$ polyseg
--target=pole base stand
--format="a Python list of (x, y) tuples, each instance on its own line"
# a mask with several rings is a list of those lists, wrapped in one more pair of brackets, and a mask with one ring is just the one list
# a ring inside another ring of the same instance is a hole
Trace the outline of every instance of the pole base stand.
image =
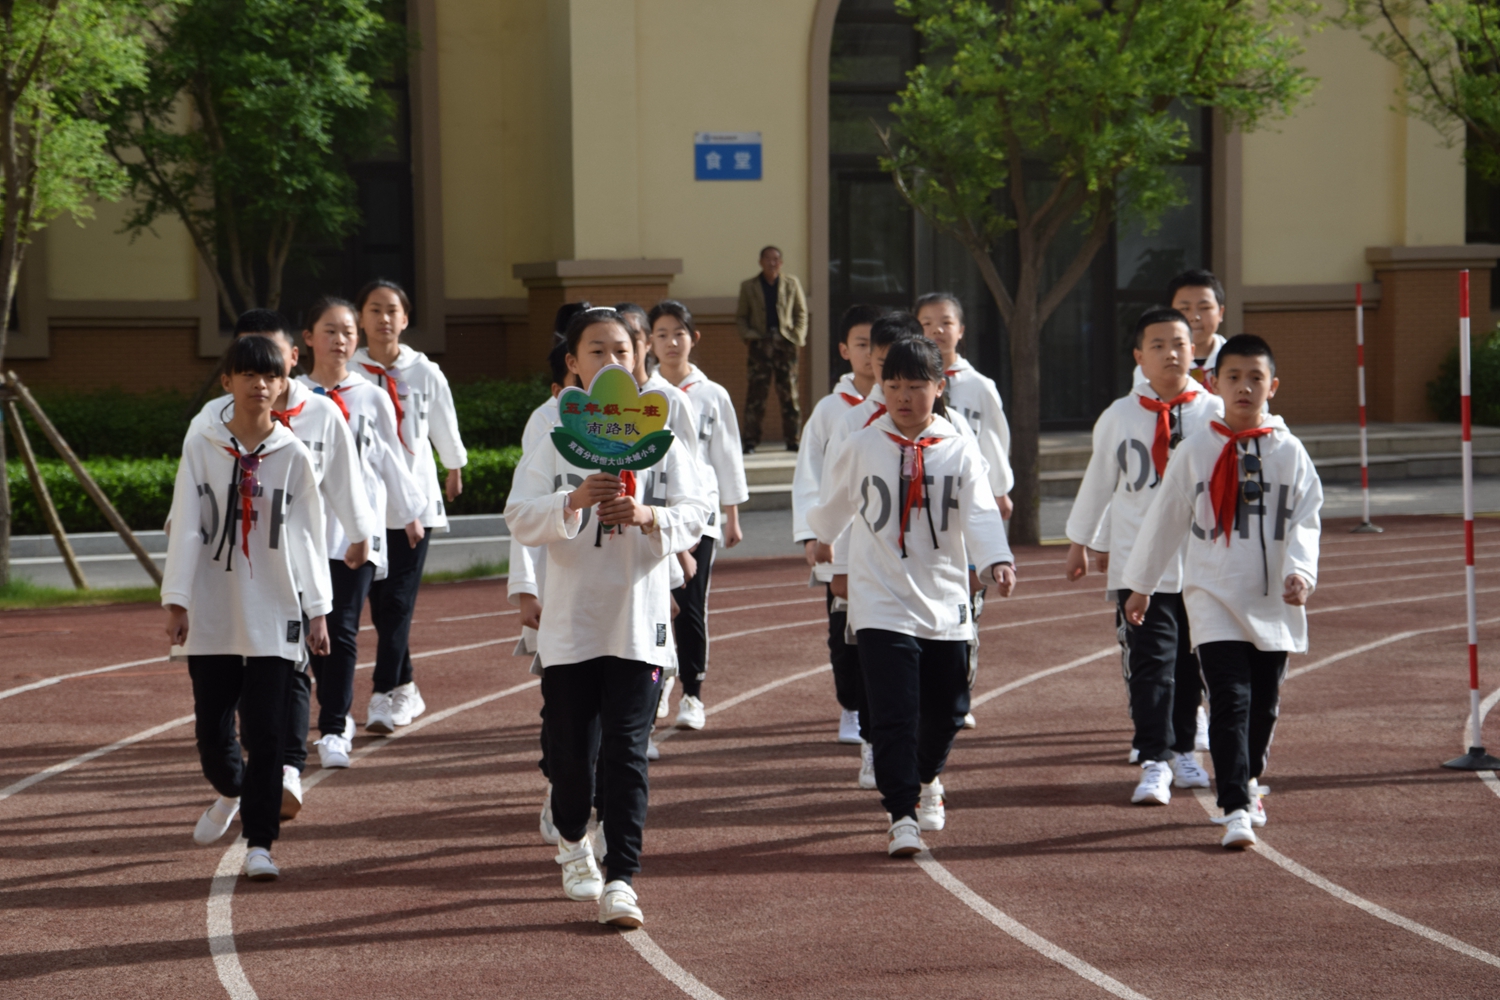
[(1500, 759), (1488, 754), (1483, 746), (1470, 747), (1468, 753), (1462, 756), (1446, 762), (1441, 766), (1451, 769), (1471, 771), (1492, 770), (1500, 770)]
[(1366, 521), (1352, 529), (1350, 533), (1383, 533), (1383, 529), (1370, 522)]

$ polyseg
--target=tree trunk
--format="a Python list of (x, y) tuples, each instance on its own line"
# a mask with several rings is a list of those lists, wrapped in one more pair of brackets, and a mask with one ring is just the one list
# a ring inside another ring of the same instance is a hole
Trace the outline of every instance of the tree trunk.
[(1041, 541), (1039, 459), (1040, 406), (1040, 320), (1038, 313), (1040, 270), (1034, 263), (1023, 257), (1010, 321), (1008, 325), (1012, 373), (1011, 398), (1009, 413), (1011, 432), (1011, 462), (1015, 478), (1012, 499), (1014, 506), (1008, 535), (1014, 544), (1035, 545)]
[[(4, 433), (0, 430), (0, 587), (6, 587), (10, 582), (11, 518), (11, 511), (8, 476), (6, 468), (6, 446)], [(4, 416), (0, 413), (0, 424), (3, 424)]]

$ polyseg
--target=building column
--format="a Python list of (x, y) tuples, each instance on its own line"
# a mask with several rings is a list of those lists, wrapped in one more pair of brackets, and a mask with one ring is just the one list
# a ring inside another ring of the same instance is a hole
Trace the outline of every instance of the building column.
[(671, 278), (683, 270), (681, 259), (637, 259), (619, 260), (555, 260), (513, 265), (513, 275), (522, 281), (528, 292), (528, 334), (506, 343), (506, 371), (518, 373), (545, 371), (555, 315), (563, 303), (588, 301), (595, 306), (612, 306), (622, 302), (634, 302), (649, 310), (657, 302), (668, 297)]

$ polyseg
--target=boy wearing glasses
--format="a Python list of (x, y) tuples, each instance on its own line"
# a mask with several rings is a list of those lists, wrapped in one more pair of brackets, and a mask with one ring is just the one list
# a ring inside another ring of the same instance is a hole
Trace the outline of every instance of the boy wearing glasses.
[(280, 348), (266, 337), (246, 336), (230, 344), (222, 380), (234, 403), (233, 415), (224, 422), (207, 422), (185, 441), (174, 489), (168, 550), (161, 593), (174, 657), (186, 656), (193, 690), (197, 746), (203, 772), (219, 795), (197, 822), (192, 839), (204, 846), (221, 838), (239, 812), (249, 847), (243, 870), (253, 880), (270, 880), (280, 875), (269, 850), (279, 833), (283, 767), (293, 671), (306, 669), (309, 654), (326, 655), (330, 649), (325, 617), (333, 605), (322, 505), (312, 458), (293, 432), (272, 418), (272, 406), (286, 389), (285, 363)]
[[(1136, 323), (1134, 358), (1148, 377), (1102, 413), (1094, 428), (1092, 454), (1065, 530), (1070, 542), (1066, 577), (1074, 583), (1086, 575), (1091, 550), (1117, 601), (1117, 628), (1134, 729), (1132, 745), (1141, 764), (1141, 776), (1130, 801), (1144, 805), (1168, 805), (1173, 784), (1180, 788), (1208, 787), (1209, 781), (1193, 754), (1201, 683), (1183, 603), (1183, 541), (1164, 551), (1165, 561), (1148, 613), (1140, 623), (1125, 622), (1123, 572), (1153, 501), (1161, 492), (1169, 457), (1186, 438), (1205, 436), (1209, 422), (1223, 417), (1223, 402), (1190, 377), (1193, 349), (1191, 328), (1185, 316), (1170, 307), (1149, 308)], [(1092, 551), (1088, 546), (1100, 535), (1110, 540), (1110, 552)]]
[(1220, 349), (1214, 383), (1224, 405), (1224, 419), (1185, 443), (1167, 469), (1123, 572), (1123, 584), (1131, 593), (1124, 604), (1125, 618), (1136, 627), (1149, 616), (1162, 580), (1186, 543), (1182, 594), (1209, 697), (1211, 751), (1225, 830), (1221, 843), (1226, 848), (1243, 849), (1257, 842), (1252, 828), (1266, 824), (1260, 783), (1279, 710), (1279, 688), (1285, 677), (1288, 653), (1307, 651), (1306, 603), (1316, 584), (1322, 486), (1309, 454), (1280, 418), (1266, 413), (1266, 402), (1278, 389), (1273, 352), (1262, 338), (1238, 334)]

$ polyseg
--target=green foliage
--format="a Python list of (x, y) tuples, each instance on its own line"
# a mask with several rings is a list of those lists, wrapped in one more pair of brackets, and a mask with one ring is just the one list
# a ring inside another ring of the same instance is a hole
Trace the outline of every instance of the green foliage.
[(1374, 48), (1399, 68), (1402, 82), (1395, 95), (1401, 110), (1431, 124), (1452, 147), (1465, 142), (1465, 154), (1470, 166), (1489, 182), (1500, 182), (1500, 6), (1491, 0), (1346, 0), (1345, 22), (1360, 28)]
[[(469, 463), (463, 470), (464, 492), (454, 501), (446, 506), (449, 514), (491, 514), (503, 512), (512, 481), (514, 470), (521, 457), (521, 450), (518, 445), (497, 449), (470, 449), (468, 453)], [(443, 480), (446, 473), (439, 462), (439, 481)]]
[[(174, 458), (140, 459), (101, 458), (83, 461), (84, 466), (129, 525), (137, 530), (160, 530), (169, 515), (178, 461)], [(39, 460), (38, 465), (66, 530), (70, 532), (104, 532), (112, 530), (102, 514), (89, 498), (68, 467), (61, 460)], [(13, 531), (18, 534), (46, 534), (48, 530), (23, 465), (18, 460), (7, 464), (13, 519)]]
[[(1486, 337), (1472, 342), (1471, 349), (1471, 418), (1475, 425), (1500, 426), (1500, 326)], [(1461, 420), (1459, 355), (1456, 346), (1440, 365), (1438, 376), (1427, 385), (1429, 407), (1439, 420), (1456, 423)]]
[(0, 610), (9, 610), (69, 606), (87, 606), (126, 603), (160, 603), (160, 590), (155, 587), (123, 588), (100, 588), (83, 591), (75, 589), (40, 585), (19, 577), (0, 586)]
[[(190, 419), (187, 409), (192, 400), (187, 394), (168, 391), (134, 394), (117, 389), (91, 393), (39, 391), (35, 394), (45, 413), (80, 458), (108, 457), (151, 458), (179, 455)], [(28, 414), (23, 411), (23, 420), (33, 447), (40, 457), (58, 457)]]
[(376, 152), (389, 143), (395, 103), (375, 84), (397, 72), (406, 55), (406, 29), (387, 14), (385, 0), (155, 0), (151, 3), (149, 80), (125, 93), (121, 106), (107, 117), (114, 153), (125, 168), (139, 204), (126, 226), (138, 234), (163, 215), (181, 218), (216, 277), (222, 307), (232, 315), (252, 306), (278, 306), (283, 269), (294, 243), (338, 243), (359, 221), (355, 186), (346, 166), (351, 158)]
[(452, 385), (452, 392), (464, 442), (468, 447), (501, 448), (519, 443), (526, 423), (532, 411), (550, 397), (550, 379), (544, 375), (525, 381), (492, 380)]

